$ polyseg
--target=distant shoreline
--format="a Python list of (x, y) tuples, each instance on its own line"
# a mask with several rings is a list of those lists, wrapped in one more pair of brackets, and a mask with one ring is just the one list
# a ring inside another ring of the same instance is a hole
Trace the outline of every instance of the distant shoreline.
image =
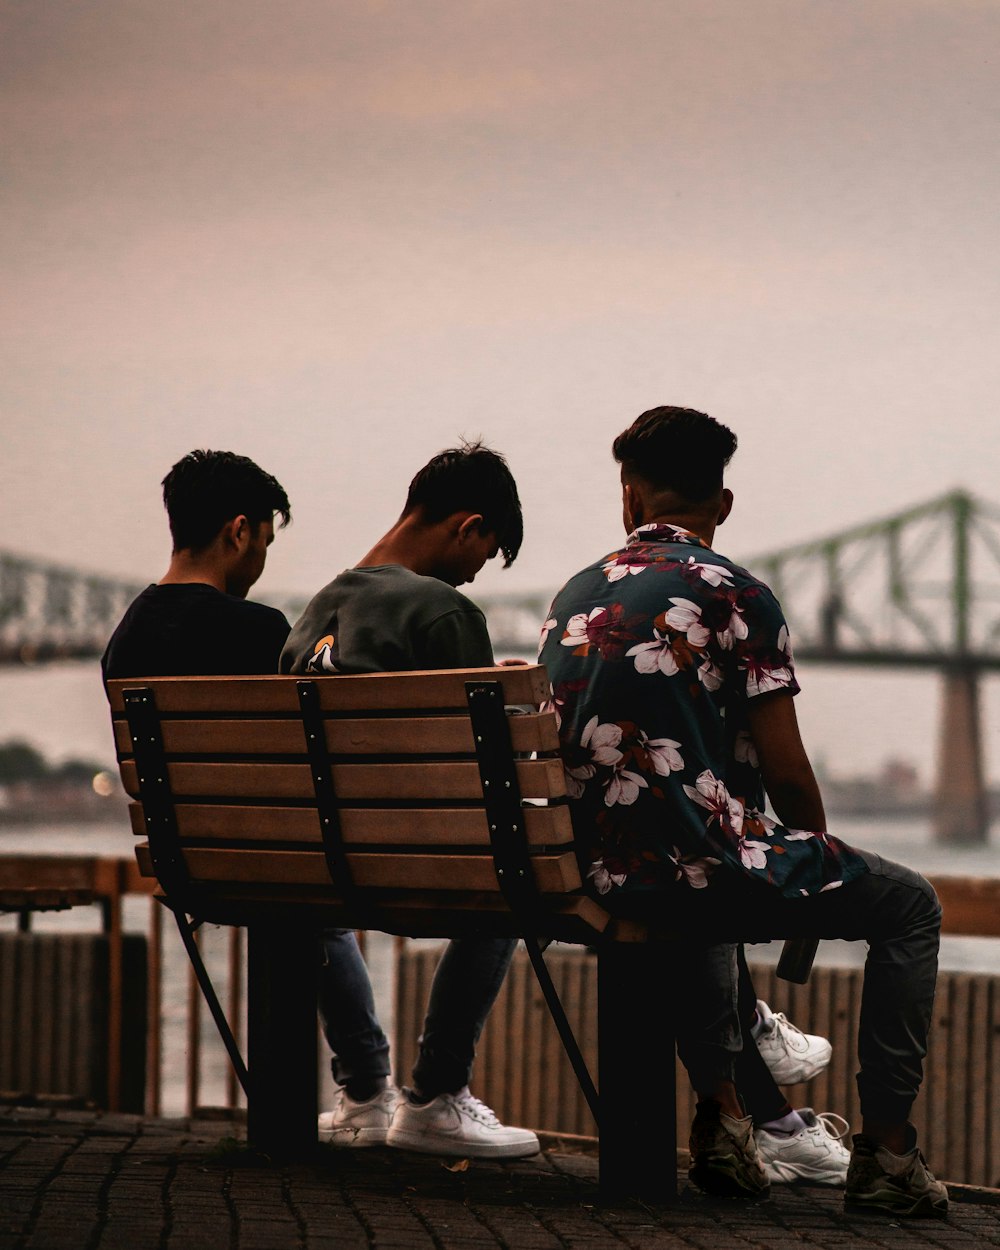
[(40, 797), (30, 802), (21, 802), (0, 806), (0, 830), (43, 825), (47, 827), (121, 823), (123, 828), (129, 829), (127, 810), (117, 802), (95, 795), (91, 798), (71, 802), (46, 800)]

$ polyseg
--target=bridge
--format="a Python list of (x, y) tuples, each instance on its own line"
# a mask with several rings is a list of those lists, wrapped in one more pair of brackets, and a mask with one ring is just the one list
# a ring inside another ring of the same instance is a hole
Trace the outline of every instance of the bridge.
[[(958, 490), (913, 508), (813, 541), (796, 544), (745, 561), (774, 589), (785, 609), (799, 662), (939, 671), (945, 693), (941, 720), (935, 819), (939, 838), (957, 841), (984, 841), (988, 825), (979, 703), (980, 678), (985, 671), (1000, 670), (1000, 508)], [(21, 665), (100, 656), (108, 636), (142, 585), (49, 564), (0, 551), (0, 665)], [(497, 652), (533, 655), (552, 591), (480, 596)], [(272, 599), (294, 621), (305, 603), (304, 596)]]

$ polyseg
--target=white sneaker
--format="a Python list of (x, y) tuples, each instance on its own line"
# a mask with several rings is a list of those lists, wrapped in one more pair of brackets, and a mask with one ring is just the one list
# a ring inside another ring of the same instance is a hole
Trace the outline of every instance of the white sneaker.
[(344, 1089), (339, 1090), (332, 1111), (321, 1113), (318, 1118), (318, 1131), (319, 1139), (338, 1147), (363, 1148), (385, 1144), (394, 1113), (401, 1097), (399, 1089), (390, 1086), (363, 1102), (356, 1102), (349, 1097)]
[(473, 1096), (467, 1086), (454, 1094), (441, 1094), (425, 1104), (414, 1103), (404, 1092), (400, 1099), (386, 1141), (389, 1146), (425, 1153), (482, 1158), (518, 1158), (536, 1154), (539, 1149), (538, 1138), (530, 1130), (502, 1125), (491, 1109)]
[(778, 1085), (792, 1085), (810, 1080), (828, 1065), (832, 1056), (832, 1046), (826, 1038), (804, 1033), (789, 1021), (783, 1013), (772, 1013), (766, 1001), (757, 1000), (759, 1024), (752, 1033), (759, 1051)]
[(841, 1185), (845, 1184), (851, 1156), (841, 1139), (850, 1131), (847, 1121), (833, 1113), (814, 1114), (811, 1108), (802, 1108), (798, 1113), (807, 1127), (791, 1135), (770, 1133), (765, 1129), (756, 1129), (755, 1134), (759, 1158), (771, 1183), (792, 1183), (797, 1181), (828, 1185)]

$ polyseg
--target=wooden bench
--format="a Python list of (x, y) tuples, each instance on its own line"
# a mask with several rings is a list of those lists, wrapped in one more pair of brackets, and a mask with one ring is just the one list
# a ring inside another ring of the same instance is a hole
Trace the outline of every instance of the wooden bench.
[[(544, 991), (549, 989), (537, 937), (595, 946), (599, 965), (599, 1103), (590, 1088), (600, 1132), (602, 1189), (665, 1199), (674, 1193), (676, 1175), (674, 1041), (669, 994), (649, 994), (649, 985), (664, 978), (660, 947), (636, 927), (619, 924), (584, 891), (575, 853), (554, 714), (538, 710), (550, 691), (543, 667), (522, 667), (306, 678), (278, 676), (121, 680), (108, 683), (121, 776), (128, 794), (141, 871), (156, 878), (197, 966), (192, 930), (201, 922), (248, 926), (248, 1074), (230, 1036), (230, 1052), (248, 1092), (248, 1139), (270, 1153), (297, 1151), (316, 1143), (316, 933), (327, 927), (365, 928), (414, 937), (515, 936), (524, 937)], [(202, 984), (225, 1038), (225, 1023), (209, 986)], [(577, 1069), (586, 1093), (590, 1078)]]

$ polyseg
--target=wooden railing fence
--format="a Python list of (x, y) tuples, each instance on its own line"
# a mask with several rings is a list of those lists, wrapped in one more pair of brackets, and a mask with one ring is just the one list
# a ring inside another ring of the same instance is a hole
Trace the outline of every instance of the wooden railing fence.
[[(54, 891), (64, 891), (68, 905), (91, 901), (101, 908), (102, 927), (109, 936), (108, 1106), (117, 1109), (121, 1094), (123, 901), (131, 894), (149, 897), (146, 924), (148, 963), (145, 1112), (159, 1115), (163, 1103), (164, 999), (177, 997), (176, 984), (184, 984), (185, 1109), (190, 1112), (204, 1101), (208, 1063), (225, 1077), (211, 1080), (210, 1099), (234, 1108), (242, 1099), (185, 960), (172, 988), (164, 986), (164, 952), (184, 960), (168, 915), (150, 896), (151, 882), (139, 876), (131, 858), (0, 855), (0, 904), (19, 912), (21, 930), (31, 929), (32, 896), (50, 908)], [(942, 973), (924, 1088), (913, 1115), (925, 1148), (939, 1173), (951, 1180), (1000, 1187), (1000, 1078), (1000, 971), (996, 974)], [(590, 1136), (596, 1131), (561, 1048), (526, 959), (519, 954), (488, 1023), (478, 1053), (474, 1090), (507, 1121), (559, 1133)], [(789, 1092), (794, 1105), (835, 1112), (858, 1124), (855, 1042), (861, 983), (861, 969), (817, 966), (805, 987), (777, 980), (772, 966), (752, 963), (758, 994), (804, 1029), (829, 1036), (835, 1048), (830, 1068), (809, 1084)], [(394, 1064), (398, 1079), (407, 1081), (438, 954), (435, 948), (396, 939)], [(579, 948), (550, 948), (545, 957), (591, 1069), (596, 1072), (596, 960)], [(934, 878), (944, 906), (946, 933), (1000, 938), (1000, 879)], [(240, 929), (210, 932), (205, 951), (238, 1037), (243, 1033), (245, 936)], [(678, 1069), (678, 1134), (682, 1142), (694, 1111), (685, 1075)], [(659, 1057), (650, 1056), (644, 1080), (666, 1076)]]

